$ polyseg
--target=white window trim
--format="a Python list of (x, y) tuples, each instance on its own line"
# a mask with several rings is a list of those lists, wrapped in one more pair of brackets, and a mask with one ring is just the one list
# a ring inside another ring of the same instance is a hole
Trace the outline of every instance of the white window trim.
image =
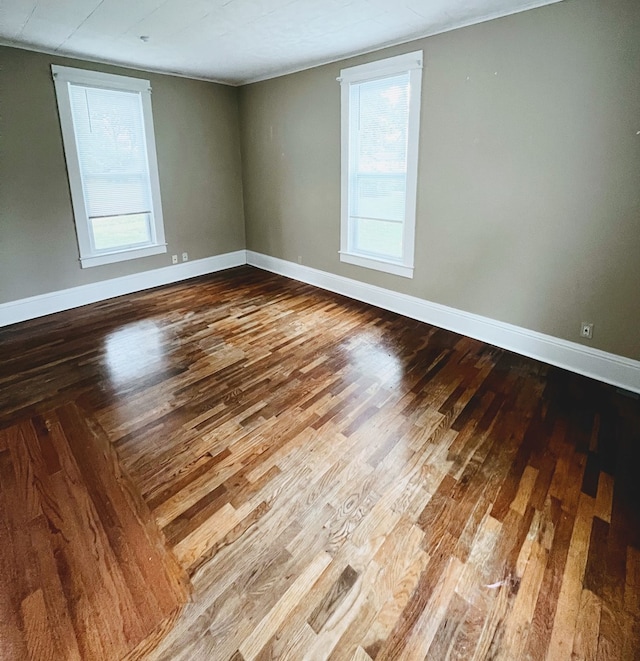
[[(167, 252), (163, 221), (151, 100), (151, 86), (148, 80), (56, 65), (51, 66), (56, 93), (75, 222), (81, 266), (85, 268), (133, 259)], [(84, 197), (68, 85), (70, 83), (78, 83), (105, 89), (140, 92), (143, 111), (143, 119), (147, 150), (153, 216), (152, 231), (152, 243), (137, 247), (130, 247), (98, 252), (93, 250), (89, 234), (88, 219)]]
[[(415, 245), (415, 231), (419, 137), (423, 51), (416, 51), (378, 61), (343, 69), (338, 80), (341, 85), (341, 226), (340, 261), (409, 278), (413, 278)], [(403, 260), (394, 260), (368, 256), (353, 251), (350, 245), (348, 195), (349, 197), (349, 89), (351, 84), (408, 72), (410, 79), (410, 98), (409, 109), (405, 216), (403, 228)]]

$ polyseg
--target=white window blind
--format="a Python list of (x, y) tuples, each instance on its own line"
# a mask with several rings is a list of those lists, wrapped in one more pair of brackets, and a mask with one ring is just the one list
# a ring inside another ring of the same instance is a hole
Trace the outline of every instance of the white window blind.
[(142, 116), (142, 106), (139, 92), (118, 91), (70, 84), (69, 90), (84, 197), (93, 247), (96, 251), (150, 244), (153, 239), (151, 228), (152, 207), (146, 144)]
[(159, 188), (151, 112), (149, 82), (144, 80), (55, 66), (53, 69), (64, 141), (82, 266), (92, 266), (166, 251), (159, 198)]
[(411, 277), (413, 265), (420, 93), (421, 83), (422, 53), (417, 52), (343, 70), (340, 79), (342, 86), (342, 205), (341, 260), (351, 263)]

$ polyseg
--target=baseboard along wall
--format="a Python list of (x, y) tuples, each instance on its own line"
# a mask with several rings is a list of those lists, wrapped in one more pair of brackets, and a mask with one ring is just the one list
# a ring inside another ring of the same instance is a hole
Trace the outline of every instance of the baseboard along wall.
[(358, 300), (448, 330), (590, 377), (635, 393), (640, 393), (640, 361), (631, 359), (520, 327), (344, 277), (249, 250), (240, 250), (225, 254), (45, 294), (0, 304), (0, 327), (126, 294), (176, 282), (246, 264)]
[(636, 393), (640, 393), (640, 361), (635, 360), (534, 331), (407, 295), (248, 250), (247, 264), (325, 289), (448, 330), (557, 366)]
[(237, 251), (143, 272), (30, 297), (6, 303), (0, 305), (0, 327), (74, 308), (115, 297), (148, 289), (176, 282), (246, 264), (246, 250)]

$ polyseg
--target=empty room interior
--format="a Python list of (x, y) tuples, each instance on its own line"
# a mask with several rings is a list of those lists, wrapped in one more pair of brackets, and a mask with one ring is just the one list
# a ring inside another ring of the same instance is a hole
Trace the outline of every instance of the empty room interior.
[(640, 660), (640, 3), (636, 0), (309, 0), (5, 0), (0, 15), (0, 660), (5, 661), (448, 660)]

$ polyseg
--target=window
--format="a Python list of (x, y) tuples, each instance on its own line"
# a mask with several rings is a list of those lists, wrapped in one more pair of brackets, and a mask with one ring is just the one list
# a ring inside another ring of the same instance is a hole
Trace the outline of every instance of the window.
[(52, 65), (72, 200), (81, 264), (83, 268), (166, 252), (151, 105), (150, 81)]
[(342, 70), (340, 75), (342, 115), (342, 176), (341, 261), (408, 277), (413, 275), (418, 147), (422, 67), (422, 50)]

